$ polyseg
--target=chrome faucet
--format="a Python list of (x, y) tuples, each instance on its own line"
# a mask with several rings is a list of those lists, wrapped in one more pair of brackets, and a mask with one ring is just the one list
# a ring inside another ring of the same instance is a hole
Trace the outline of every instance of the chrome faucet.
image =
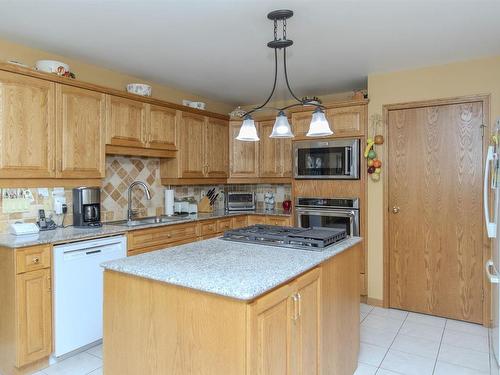
[(136, 186), (141, 186), (144, 190), (146, 194), (147, 199), (151, 201), (151, 194), (149, 189), (145, 183), (141, 181), (133, 181), (128, 188), (128, 202), (127, 219), (128, 221), (132, 221), (135, 212), (136, 211), (132, 210), (132, 189)]

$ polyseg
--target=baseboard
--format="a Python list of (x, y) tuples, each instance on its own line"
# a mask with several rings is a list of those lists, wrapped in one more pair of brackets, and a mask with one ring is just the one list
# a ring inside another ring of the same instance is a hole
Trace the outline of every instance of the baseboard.
[(383, 300), (379, 299), (378, 299), (367, 297), (366, 302), (369, 305), (371, 305), (379, 307), (383, 307)]

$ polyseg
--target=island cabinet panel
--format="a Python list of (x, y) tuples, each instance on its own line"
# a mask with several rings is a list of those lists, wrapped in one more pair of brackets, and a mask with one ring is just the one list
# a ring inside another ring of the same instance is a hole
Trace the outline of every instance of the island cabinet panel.
[(23, 76), (8, 72), (0, 71), (0, 178), (42, 178), (55, 177), (55, 84), (44, 80)]
[(64, 178), (103, 178), (105, 173), (105, 120), (106, 116), (105, 109), (105, 94), (66, 85), (58, 85), (56, 92), (56, 106), (57, 110), (56, 121), (57, 145), (56, 149), (57, 177)]
[(239, 178), (244, 177), (255, 178), (259, 177), (259, 142), (250, 142), (240, 141), (235, 139), (239, 132), (242, 121), (230, 121), (229, 130), (229, 147), (230, 177), (237, 177)]
[(291, 221), (291, 217), (277, 216), (266, 216), (265, 223), (269, 225), (284, 226), (290, 226), (292, 225)]
[(264, 215), (249, 215), (248, 218), (248, 225), (265, 224), (267, 224), (266, 216)]
[(123, 146), (144, 148), (147, 146), (145, 138), (146, 128), (146, 104), (136, 101), (111, 95), (107, 95), (107, 112), (106, 116), (107, 128), (107, 144), (119, 146)]
[(246, 215), (241, 216), (231, 217), (231, 227), (232, 229), (236, 229), (244, 227), (248, 225), (248, 218), (249, 217)]
[(156, 149), (177, 150), (177, 128), (176, 124), (178, 115), (178, 111), (170, 108), (154, 105), (150, 105), (147, 113), (149, 117), (147, 123), (148, 126), (147, 135), (148, 148)]
[(150, 280), (140, 278), (106, 270), (104, 277), (104, 374), (109, 375), (163, 374), (194, 375), (246, 374), (246, 342), (245, 338), (246, 326), (246, 305), (238, 301)]

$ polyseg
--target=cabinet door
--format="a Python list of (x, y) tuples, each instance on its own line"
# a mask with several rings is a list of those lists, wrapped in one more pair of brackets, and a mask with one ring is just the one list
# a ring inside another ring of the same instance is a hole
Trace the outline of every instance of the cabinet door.
[(281, 176), (284, 177), (292, 177), (292, 168), (293, 170), (292, 163), (292, 152), (293, 154), (292, 147), (292, 139), (283, 139), (279, 142), (281, 142)]
[(291, 340), (294, 308), (291, 296), (293, 290), (287, 285), (263, 297), (259, 298), (253, 307), (251, 315), (250, 358), (249, 363), (250, 369), (249, 373), (261, 375), (290, 375), (294, 373), (291, 363), (294, 359), (290, 351), (291, 347)]
[(104, 178), (105, 170), (105, 94), (65, 85), (57, 85), (56, 105), (57, 113), (56, 125), (57, 153), (56, 157), (57, 163), (57, 176), (64, 178)]
[(230, 171), (230, 177), (235, 177), (242, 178), (240, 177), (256, 178), (259, 174), (259, 142), (248, 142), (240, 141), (235, 139), (239, 132), (242, 121), (230, 121), (229, 139)]
[(260, 140), (259, 163), (259, 177), (280, 177), (282, 169), (281, 160), (281, 153), (283, 140), (273, 138), (269, 138), (274, 125), (274, 120), (270, 121), (264, 121), (259, 123), (260, 134), (259, 135)]
[(199, 115), (183, 112), (182, 114), (180, 127), (181, 135), (181, 143), (180, 147), (181, 157), (181, 178), (203, 178), (205, 173), (205, 148), (204, 150), (206, 136), (205, 132), (206, 128), (205, 117)]
[(266, 216), (264, 215), (249, 215), (247, 220), (248, 226), (252, 225), (263, 224), (267, 224)]
[(0, 178), (42, 178), (55, 176), (55, 156), (53, 152), (55, 145), (55, 83), (2, 71), (0, 71)]
[(297, 369), (296, 373), (302, 375), (311, 375), (318, 374), (319, 370), (319, 342), (320, 322), (319, 318), (320, 310), (320, 285), (319, 281), (320, 273), (320, 269), (315, 269), (297, 279), (298, 315), (297, 323), (294, 327), (294, 334), (293, 339), (296, 346), (295, 352), (297, 353), (295, 367)]
[(228, 141), (229, 134), (227, 121), (209, 118), (207, 123), (205, 151), (206, 169), (206, 177), (217, 178), (227, 178), (228, 174), (229, 154), (228, 156), (229, 140)]
[(307, 112), (300, 112), (292, 113), (291, 118), (292, 132), (293, 130), (295, 140), (302, 140), (310, 138), (305, 136), (309, 130), (310, 125), (312, 117), (312, 111)]
[(333, 131), (335, 136), (360, 136), (364, 134), (364, 129), (366, 121), (366, 106), (362, 105), (358, 106), (345, 107), (326, 109), (326, 117)]
[(51, 336), (52, 328), (50, 275), (50, 270), (49, 268), (25, 273), (16, 276), (16, 292), (18, 317), (17, 330), (17, 354), (16, 365), (19, 367), (43, 358), (49, 356), (52, 351), (52, 340)]
[(145, 127), (146, 123), (145, 112), (145, 104), (132, 100), (111, 95), (107, 95), (107, 143), (113, 145), (135, 147), (146, 147), (145, 136)]
[(164, 107), (153, 105), (151, 105), (149, 109), (148, 148), (158, 149), (177, 150), (176, 132), (177, 130), (176, 126), (177, 112), (176, 110)]

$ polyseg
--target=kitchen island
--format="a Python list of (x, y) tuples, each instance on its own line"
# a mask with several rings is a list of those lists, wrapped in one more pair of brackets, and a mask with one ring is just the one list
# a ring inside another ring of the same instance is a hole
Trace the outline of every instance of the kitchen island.
[(361, 251), (361, 238), (350, 238), (320, 251), (310, 251), (225, 241), (215, 238), (105, 263), (104, 290), (104, 373), (108, 375), (149, 374), (324, 374), (350, 375), (356, 370), (359, 345), (359, 259)]

